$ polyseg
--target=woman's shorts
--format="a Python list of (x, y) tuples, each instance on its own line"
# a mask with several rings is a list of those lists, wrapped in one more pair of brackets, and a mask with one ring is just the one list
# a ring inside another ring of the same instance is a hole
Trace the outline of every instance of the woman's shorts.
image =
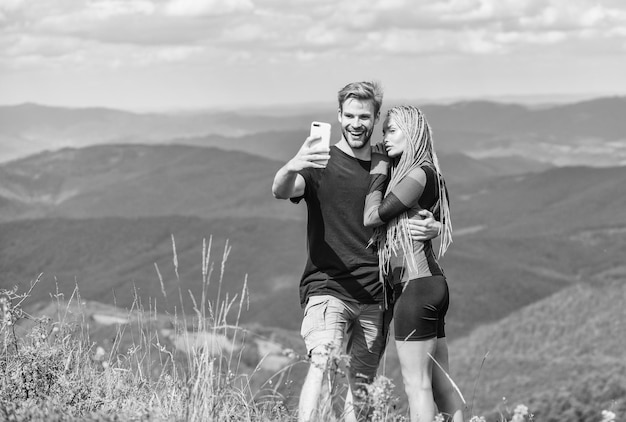
[(411, 341), (424, 340), (436, 337), (440, 338), (445, 337), (444, 320), (449, 304), (449, 291), (445, 276), (438, 275), (414, 279), (404, 283), (394, 284), (394, 336), (397, 341)]

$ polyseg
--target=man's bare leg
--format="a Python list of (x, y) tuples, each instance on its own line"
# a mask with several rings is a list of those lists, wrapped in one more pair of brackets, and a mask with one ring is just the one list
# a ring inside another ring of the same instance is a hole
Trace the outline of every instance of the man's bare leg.
[(329, 354), (325, 347), (323, 346), (316, 349), (311, 352), (311, 360), (309, 369), (302, 387), (299, 402), (299, 411), (298, 422), (311, 422), (319, 419), (317, 416), (321, 411), (323, 407), (328, 405), (330, 401), (330, 393), (328, 388), (323, 388), (327, 373)]
[[(355, 409), (354, 404), (354, 400), (352, 384), (355, 382), (351, 379), (349, 379), (348, 386), (348, 390), (346, 394), (344, 409), (344, 422), (357, 422), (357, 418)], [(350, 375), (347, 377), (351, 378)]]

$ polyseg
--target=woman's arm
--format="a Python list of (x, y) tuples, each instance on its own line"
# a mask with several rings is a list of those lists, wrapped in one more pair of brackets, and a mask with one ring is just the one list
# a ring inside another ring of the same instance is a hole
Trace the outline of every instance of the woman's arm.
[[(378, 173), (372, 174), (370, 181), (370, 189), (366, 198), (366, 202), (364, 216), (364, 225), (370, 227), (375, 227), (383, 224), (389, 221), (412, 208), (418, 201), (423, 193), (426, 182), (426, 173), (419, 168), (414, 170), (401, 180), (392, 190), (388, 195), (383, 198), (383, 194), (385, 187), (380, 188), (380, 177)], [(373, 161), (371, 173), (376, 170)], [(378, 154), (372, 154), (373, 159)], [(387, 182), (386, 176), (384, 186), (386, 186)]]
[(367, 227), (376, 227), (385, 223), (379, 218), (378, 209), (382, 201), (384, 193), (386, 189), (388, 180), (389, 157), (385, 154), (372, 151), (372, 160), (370, 174), (370, 182), (368, 192), (365, 199), (364, 216), (364, 225)]

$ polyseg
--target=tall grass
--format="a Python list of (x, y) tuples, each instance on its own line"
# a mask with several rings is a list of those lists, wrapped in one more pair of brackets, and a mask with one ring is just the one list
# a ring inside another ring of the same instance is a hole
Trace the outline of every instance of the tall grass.
[(182, 404), (174, 378), (165, 374), (153, 380), (145, 371), (147, 354), (141, 352), (147, 348), (148, 337), (141, 336), (136, 344), (125, 352), (121, 352), (121, 335), (114, 340), (114, 346), (107, 355), (90, 341), (86, 320), (82, 319), (80, 295), (76, 289), (66, 303), (59, 294), (55, 297), (58, 313), (53, 317), (33, 317), (23, 310), (22, 305), (28, 294), (19, 295), (15, 290), (2, 290), (0, 294), (2, 302), (1, 350), (0, 371), (2, 375), (2, 383), (0, 387), (0, 420), (114, 420), (119, 417), (130, 420), (138, 420), (155, 412), (154, 401), (160, 401), (159, 411), (154, 413), (165, 420), (176, 413), (176, 401)]
[[(54, 315), (34, 316), (25, 311), (25, 304), (33, 289), (38, 287), (39, 279), (32, 282), (29, 291), (19, 294), (16, 289), (0, 290), (0, 374), (0, 420), (136, 420), (199, 421), (222, 420), (293, 420), (293, 416), (283, 404), (284, 399), (275, 388), (273, 396), (252, 387), (252, 379), (260, 373), (260, 361), (250, 373), (241, 371), (245, 339), (250, 333), (239, 325), (240, 316), (248, 304), (247, 281), (240, 293), (234, 297), (222, 292), (225, 265), (231, 248), (226, 245), (219, 270), (217, 297), (210, 299), (208, 293), (215, 266), (211, 260), (211, 240), (202, 244), (202, 287), (199, 299), (183, 290), (178, 273), (178, 261), (175, 242), (172, 236), (174, 270), (178, 284), (178, 300), (183, 304), (183, 295), (189, 294), (194, 304), (192, 312), (187, 313), (182, 305), (171, 315), (159, 314), (154, 301), (144, 306), (136, 292), (133, 306), (126, 313), (126, 320), (115, 325), (107, 349), (92, 339), (93, 331), (102, 330), (89, 316), (90, 312), (76, 287), (68, 299), (60, 292), (52, 296)], [(162, 275), (156, 267), (164, 298), (168, 300)]]

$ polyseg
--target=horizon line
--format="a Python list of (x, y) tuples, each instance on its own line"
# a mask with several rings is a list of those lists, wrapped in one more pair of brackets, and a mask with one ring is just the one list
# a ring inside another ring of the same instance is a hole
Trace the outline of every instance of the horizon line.
[[(0, 103), (1, 108), (32, 106), (75, 110), (100, 109), (142, 114), (157, 113), (188, 113), (211, 112), (232, 112), (237, 111), (244, 112), (273, 110), (277, 111), (284, 108), (305, 107), (311, 108), (326, 107), (330, 104), (335, 105), (335, 99), (329, 101), (285, 102), (266, 104), (242, 104), (191, 106), (181, 106), (177, 105), (148, 107), (122, 107), (107, 105), (80, 105), (58, 104), (26, 100), (18, 103)], [(562, 93), (558, 94), (510, 94), (475, 96), (465, 96), (413, 99), (397, 97), (385, 100), (385, 103), (420, 103), (424, 105), (451, 105), (456, 103), (477, 102), (490, 102), (504, 104), (514, 104), (533, 107), (538, 106), (564, 105), (609, 98), (626, 98), (626, 93), (619, 94), (599, 93), (573, 93), (567, 94)]]

